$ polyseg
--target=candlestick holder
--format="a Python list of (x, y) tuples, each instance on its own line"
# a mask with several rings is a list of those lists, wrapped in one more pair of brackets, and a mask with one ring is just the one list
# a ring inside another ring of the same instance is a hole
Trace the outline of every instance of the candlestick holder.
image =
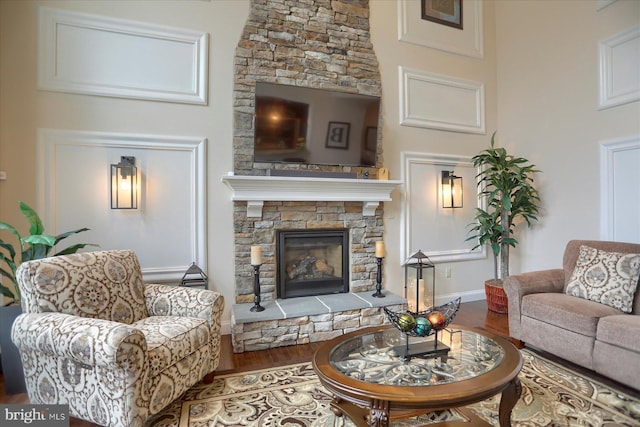
[(371, 296), (378, 298), (383, 298), (386, 296), (385, 295), (381, 293), (382, 283), (382, 263), (383, 257), (376, 257), (377, 259), (377, 266), (376, 287), (376, 292)]
[(252, 265), (254, 272), (254, 305), (250, 309), (251, 312), (260, 312), (266, 309), (260, 305), (261, 298), (260, 295), (260, 291), (259, 270), (262, 265)]

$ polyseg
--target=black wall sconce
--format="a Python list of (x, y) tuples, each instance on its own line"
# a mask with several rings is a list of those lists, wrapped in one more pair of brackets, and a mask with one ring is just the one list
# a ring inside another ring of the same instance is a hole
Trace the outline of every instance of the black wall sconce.
[(442, 185), (442, 208), (463, 208), (463, 196), (462, 177), (454, 175), (453, 171), (442, 171), (441, 175), (442, 177), (441, 183)]
[(131, 156), (121, 156), (120, 162), (116, 164), (111, 164), (111, 209), (138, 209), (137, 191), (138, 187), (137, 178), (137, 169), (135, 165), (135, 157)]

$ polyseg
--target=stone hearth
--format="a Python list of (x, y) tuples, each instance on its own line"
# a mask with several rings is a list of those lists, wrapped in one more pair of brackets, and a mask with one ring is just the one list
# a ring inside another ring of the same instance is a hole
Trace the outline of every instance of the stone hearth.
[(406, 310), (406, 299), (385, 291), (386, 298), (373, 298), (371, 292), (354, 293), (305, 297), (282, 300), (267, 301), (260, 304), (266, 308), (261, 312), (250, 312), (251, 304), (236, 304), (232, 306), (232, 335), (233, 351), (238, 353), (291, 345), (304, 344), (329, 340), (360, 328), (380, 325), (389, 321), (381, 307), (386, 306), (395, 311)]

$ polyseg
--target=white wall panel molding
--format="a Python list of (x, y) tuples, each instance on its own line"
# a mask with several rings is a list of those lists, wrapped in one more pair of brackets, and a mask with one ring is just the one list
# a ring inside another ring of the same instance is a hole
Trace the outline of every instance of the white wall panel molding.
[(400, 125), (412, 126), (468, 133), (485, 134), (485, 99), (483, 83), (430, 73), (399, 66)]
[(95, 15), (42, 7), (39, 12), (39, 46), (38, 87), (43, 90), (182, 103), (207, 104), (208, 54), (208, 34), (191, 30), (168, 27)]
[(482, 0), (464, 0), (463, 15), (463, 30), (458, 29), (421, 19), (421, 1), (409, 0), (398, 0), (398, 40), (461, 55), (477, 58), (483, 58), (483, 25)]
[(601, 217), (600, 231), (601, 239), (608, 240), (640, 243), (640, 184), (640, 144), (640, 135), (613, 140), (601, 142), (600, 149), (600, 169), (601, 205), (600, 209)]
[[(400, 261), (402, 265), (409, 256), (420, 248), (434, 262), (444, 262), (463, 261), (486, 258), (486, 247), (472, 249), (476, 242), (466, 242), (468, 225), (474, 222), (475, 208), (484, 206), (484, 202), (479, 196), (476, 177), (479, 170), (474, 167), (470, 157), (410, 152), (402, 152), (402, 180), (404, 184), (401, 227)], [(456, 175), (463, 177), (463, 208), (449, 209), (441, 207), (441, 171), (454, 171)]]
[(640, 25), (636, 25), (599, 43), (599, 67), (600, 71), (599, 88), (599, 110), (631, 102), (640, 100)]
[[(77, 237), (79, 241), (96, 243), (100, 246), (89, 250), (133, 249), (140, 260), (145, 281), (178, 282), (191, 263), (195, 262), (206, 271), (207, 267), (206, 184), (206, 139), (197, 137), (111, 133), (48, 129), (39, 129), (37, 148), (37, 185), (38, 207), (48, 231), (52, 234), (86, 226), (92, 230)], [(112, 210), (109, 203), (110, 163), (117, 163), (122, 155), (134, 156), (141, 176), (141, 185), (138, 209), (132, 211)]]

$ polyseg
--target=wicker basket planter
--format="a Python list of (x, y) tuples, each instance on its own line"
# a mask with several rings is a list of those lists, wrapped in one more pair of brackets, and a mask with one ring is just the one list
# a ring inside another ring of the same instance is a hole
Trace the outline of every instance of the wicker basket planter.
[(505, 292), (502, 285), (502, 280), (493, 279), (485, 281), (485, 291), (487, 304), (489, 310), (499, 313), (508, 313), (508, 300)]

